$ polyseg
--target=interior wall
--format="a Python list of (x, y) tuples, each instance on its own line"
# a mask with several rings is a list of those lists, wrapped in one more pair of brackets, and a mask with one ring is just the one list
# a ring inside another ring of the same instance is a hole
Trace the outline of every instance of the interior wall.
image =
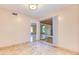
[(12, 12), (8, 12), (10, 11), (4, 9), (0, 9), (0, 47), (5, 47), (6, 46), (13, 45), (25, 42), (30, 42), (30, 27), (32, 19), (29, 17), (22, 14), (18, 14), (17, 16), (12, 15)]
[(58, 15), (59, 19), (58, 20), (59, 25), (58, 23), (59, 28), (58, 29), (58, 33), (59, 39), (58, 46), (69, 49), (73, 51), (75, 51), (79, 52), (78, 48), (79, 46), (78, 45), (79, 41), (78, 43), (79, 37), (79, 11), (78, 6), (74, 6), (76, 5), (69, 7), (61, 11)]

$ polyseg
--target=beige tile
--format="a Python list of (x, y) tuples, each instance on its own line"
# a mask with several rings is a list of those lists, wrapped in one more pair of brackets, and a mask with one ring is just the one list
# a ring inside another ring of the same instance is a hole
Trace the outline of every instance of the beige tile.
[(46, 44), (39, 42), (32, 42), (34, 43), (29, 43), (21, 44), (10, 47), (4, 48), (5, 49), (0, 49), (0, 55), (63, 55), (72, 54), (64, 51), (62, 51), (56, 48)]

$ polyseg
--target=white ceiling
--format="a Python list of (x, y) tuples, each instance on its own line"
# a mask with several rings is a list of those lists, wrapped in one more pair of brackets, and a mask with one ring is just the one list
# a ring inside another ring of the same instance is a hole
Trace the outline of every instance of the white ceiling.
[(35, 10), (31, 10), (28, 8), (27, 7), (27, 3), (26, 5), (24, 4), (2, 4), (1, 6), (0, 4), (0, 8), (4, 8), (12, 12), (21, 13), (34, 18), (42, 18), (46, 16), (47, 15), (52, 12), (52, 13), (57, 11), (65, 7), (66, 7), (70, 5), (57, 4), (46, 4), (38, 5), (41, 7)]

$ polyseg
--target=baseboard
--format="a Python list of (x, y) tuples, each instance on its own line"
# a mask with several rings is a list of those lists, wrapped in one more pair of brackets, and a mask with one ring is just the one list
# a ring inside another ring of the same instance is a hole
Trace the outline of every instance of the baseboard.
[(12, 47), (23, 44), (30, 43), (28, 42), (22, 42), (24, 43), (19, 43), (12, 45), (7, 46), (3, 47), (0, 47), (0, 51), (1, 50)]
[(71, 53), (75, 55), (79, 55), (79, 52), (75, 51), (65, 48), (64, 47), (54, 46), (54, 47), (59, 49), (63, 51)]

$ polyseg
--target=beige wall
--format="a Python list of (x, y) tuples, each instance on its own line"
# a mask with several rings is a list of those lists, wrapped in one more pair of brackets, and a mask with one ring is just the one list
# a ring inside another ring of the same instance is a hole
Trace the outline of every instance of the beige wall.
[(59, 16), (58, 23), (59, 23), (58, 26), (59, 27), (58, 30), (58, 37), (59, 35), (58, 39), (59, 38), (58, 42), (59, 40), (58, 45), (58, 46), (63, 47), (69, 49), (73, 51), (78, 51), (79, 52), (78, 46), (79, 48), (78, 44), (79, 46), (79, 41), (78, 43), (79, 39), (79, 11), (78, 6), (71, 6), (73, 7), (69, 7), (61, 11), (58, 15)]
[(0, 9), (0, 47), (2, 47), (16, 44), (25, 42), (29, 42), (30, 40), (30, 25), (32, 21), (31, 22), (32, 19), (22, 14), (18, 14), (18, 16), (15, 16), (11, 14), (13, 13), (3, 9)]
[[(56, 12), (50, 14), (45, 18), (48, 18), (54, 16), (58, 16), (58, 46), (61, 47), (72, 50), (72, 51), (76, 51), (79, 52), (79, 5), (72, 5), (68, 7), (66, 7)], [(43, 19), (45, 19), (44, 17)]]

